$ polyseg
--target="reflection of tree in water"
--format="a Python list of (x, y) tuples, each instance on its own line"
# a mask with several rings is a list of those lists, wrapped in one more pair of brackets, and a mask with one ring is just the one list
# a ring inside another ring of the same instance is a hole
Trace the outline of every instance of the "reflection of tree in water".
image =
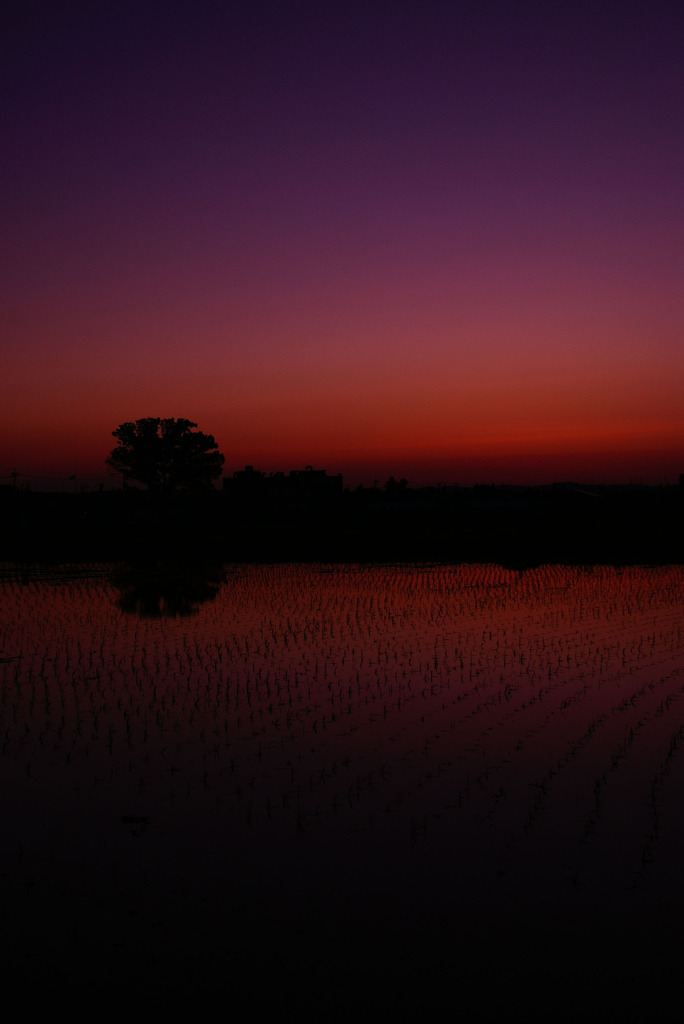
[(159, 563), (129, 565), (114, 575), (113, 582), (120, 592), (116, 604), (122, 611), (144, 618), (179, 617), (195, 615), (202, 604), (215, 599), (225, 578), (225, 573), (222, 566), (202, 565), (178, 565)]

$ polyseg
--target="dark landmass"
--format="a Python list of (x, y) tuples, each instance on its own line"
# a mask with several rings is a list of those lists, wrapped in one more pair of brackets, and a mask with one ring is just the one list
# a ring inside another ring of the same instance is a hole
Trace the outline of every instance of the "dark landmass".
[(115, 561), (149, 557), (217, 559), (250, 562), (297, 561), (356, 562), (492, 562), (521, 567), (548, 563), (603, 564), (683, 563), (684, 557), (684, 486), (585, 486), (566, 482), (542, 487), (496, 486), (409, 488), (404, 481), (390, 481), (382, 487), (343, 490), (341, 477), (306, 471), (286, 477), (243, 472), (226, 481), (222, 492), (157, 494), (134, 488), (88, 493), (42, 493), (0, 488), (0, 558), (7, 561)]

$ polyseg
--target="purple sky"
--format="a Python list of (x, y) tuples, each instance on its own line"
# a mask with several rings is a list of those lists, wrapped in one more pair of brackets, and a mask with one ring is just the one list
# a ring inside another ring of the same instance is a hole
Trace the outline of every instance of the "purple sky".
[(249, 462), (271, 471), (314, 464), (363, 482), (394, 473), (414, 482), (583, 478), (664, 480), (684, 471), (684, 130), (684, 7), (675, 3), (145, 3), (24, 3), (5, 4), (2, 16), (2, 348), (0, 476), (16, 466), (29, 481), (58, 481), (71, 474), (112, 484), (103, 464), (118, 422), (150, 415), (189, 417), (218, 439), (229, 473)]

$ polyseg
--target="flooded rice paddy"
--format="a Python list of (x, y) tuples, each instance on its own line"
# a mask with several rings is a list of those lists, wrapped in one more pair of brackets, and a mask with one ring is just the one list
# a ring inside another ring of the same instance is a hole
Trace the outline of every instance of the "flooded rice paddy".
[[(382, 1008), (396, 1020), (412, 998), (423, 1010), (457, 983), (480, 986), (482, 1020), (489, 1005), (516, 1005), (524, 988), (558, 999), (566, 979), (612, 977), (611, 986), (668, 977), (669, 961), (658, 941), (679, 918), (684, 902), (684, 568), (503, 568), (495, 566), (225, 566), (191, 573), (100, 565), (26, 570), (5, 566), (0, 583), (2, 870), (11, 973), (23, 980), (39, 975), (52, 985), (96, 983), (99, 992), (205, 993), (227, 983), (269, 1009), (332, 1019), (364, 1019), (359, 1000), (374, 1020)], [(596, 958), (598, 935), (621, 945), (620, 957)], [(633, 946), (649, 935), (646, 960)]]

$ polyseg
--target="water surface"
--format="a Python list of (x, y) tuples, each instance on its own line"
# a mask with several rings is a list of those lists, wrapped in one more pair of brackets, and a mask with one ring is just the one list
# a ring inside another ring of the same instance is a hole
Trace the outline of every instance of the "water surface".
[(2, 871), (7, 881), (13, 964), (19, 973), (38, 967), (62, 980), (76, 957), (101, 980), (193, 992), (215, 984), (216, 977), (271, 978), (257, 996), (300, 1008), (307, 998), (293, 978), (304, 969), (314, 1003), (344, 964), (350, 978), (387, 977), (394, 993), (402, 991), (408, 961), (433, 990), (446, 971), (483, 978), (520, 975), (520, 957), (504, 968), (473, 951), (483, 936), (540, 948), (540, 933), (572, 936), (608, 927), (613, 937), (627, 927), (661, 929), (682, 910), (684, 739), (684, 571), (681, 567), (506, 570), (495, 566), (226, 566), (185, 572), (103, 565), (27, 571), (5, 566), (0, 589), (2, 712)]

